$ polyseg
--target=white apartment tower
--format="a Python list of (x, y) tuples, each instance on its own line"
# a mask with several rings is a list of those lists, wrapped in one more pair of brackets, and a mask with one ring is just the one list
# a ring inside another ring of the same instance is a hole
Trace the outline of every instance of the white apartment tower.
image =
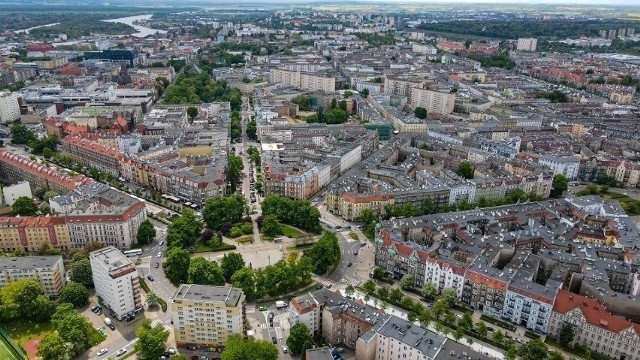
[(112, 310), (118, 319), (122, 319), (124, 315), (142, 307), (138, 274), (134, 264), (115, 247), (110, 246), (105, 248), (95, 251), (90, 254), (90, 260), (96, 293), (102, 300), (104, 305)]
[(535, 52), (537, 47), (537, 39), (535, 38), (519, 38), (517, 44), (517, 50), (520, 51), (524, 51)]
[(12, 92), (0, 92), (0, 122), (2, 123), (12, 121), (19, 119), (21, 114), (18, 99), (18, 93)]

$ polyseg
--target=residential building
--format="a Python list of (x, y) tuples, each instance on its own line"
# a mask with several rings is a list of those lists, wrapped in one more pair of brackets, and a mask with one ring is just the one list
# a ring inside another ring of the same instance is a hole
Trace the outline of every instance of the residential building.
[(82, 175), (71, 176), (46, 166), (41, 163), (5, 149), (0, 149), (0, 177), (9, 183), (13, 183), (21, 181), (28, 181), (32, 188), (40, 187), (46, 190), (53, 190), (59, 193), (65, 193), (80, 186), (91, 184), (93, 180)]
[(269, 82), (275, 84), (279, 84), (284, 87), (293, 87), (311, 91), (317, 91), (332, 92), (336, 90), (335, 77), (319, 75), (315, 73), (307, 73), (299, 71), (280, 69), (270, 69), (270, 75)]
[(520, 51), (535, 52), (537, 47), (537, 39), (535, 38), (519, 38), (517, 44), (517, 50)]
[(122, 320), (125, 315), (142, 308), (142, 304), (141, 293), (137, 270), (134, 264), (129, 259), (113, 246), (109, 246), (102, 249), (94, 251), (90, 253), (90, 260), (94, 285), (97, 296), (101, 299), (102, 304), (114, 312), (117, 319)]
[(449, 339), (442, 335), (415, 325), (408, 321), (392, 315), (380, 326), (365, 333), (358, 341), (356, 347), (356, 360), (420, 360), (461, 359), (468, 359), (489, 360), (490, 357), (477, 352), (464, 345)]
[(67, 251), (71, 249), (69, 238), (69, 230), (63, 217), (0, 217), (0, 249), (5, 252), (12, 252), (19, 249), (29, 252), (36, 252), (43, 246), (48, 246), (63, 251)]
[(455, 94), (447, 92), (437, 91), (427, 89), (413, 88), (411, 91), (411, 105), (414, 107), (422, 107), (426, 109), (428, 114), (434, 113), (443, 114), (449, 114), (453, 112), (455, 104)]
[(114, 176), (119, 176), (121, 165), (124, 159), (123, 153), (113, 147), (108, 146), (75, 136), (68, 136), (61, 140), (63, 152), (77, 162), (88, 167), (93, 167), (109, 173)]
[(4, 201), (7, 205), (12, 206), (16, 200), (20, 197), (24, 197), (33, 198), (29, 182), (23, 181), (12, 185), (3, 187), (2, 190), (4, 198)]
[(25, 256), (23, 257), (0, 257), (0, 288), (12, 282), (25, 279), (36, 279), (41, 283), (45, 291), (46, 295), (54, 297), (59, 296), (66, 283), (66, 275), (65, 270), (61, 256)]
[(245, 296), (241, 289), (229, 287), (186, 284), (181, 284), (171, 300), (171, 310), (173, 314), (174, 335), (177, 346), (195, 346), (200, 349), (214, 349), (224, 346), (228, 337), (234, 334), (245, 334), (244, 321), (246, 317), (245, 308)]
[(549, 334), (557, 339), (563, 326), (567, 324), (573, 328), (574, 336), (571, 346), (583, 346), (596, 353), (615, 359), (635, 360), (640, 359), (640, 349), (637, 345), (640, 341), (640, 325), (613, 315), (601, 304), (596, 300), (564, 290), (559, 290), (553, 308), (549, 330)]
[(17, 92), (4, 92), (0, 91), (0, 123), (12, 122), (19, 119), (21, 114), (20, 110), (20, 106), (18, 101), (19, 95)]
[(549, 167), (553, 171), (554, 175), (563, 174), (568, 180), (573, 181), (578, 178), (580, 163), (580, 158), (576, 156), (548, 155), (541, 155), (538, 161), (539, 164)]

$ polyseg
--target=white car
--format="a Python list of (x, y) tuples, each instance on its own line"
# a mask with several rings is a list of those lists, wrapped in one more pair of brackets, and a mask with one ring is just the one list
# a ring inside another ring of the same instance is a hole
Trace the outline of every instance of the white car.
[(108, 349), (106, 348), (102, 348), (104, 349), (99, 350), (96, 355), (96, 356), (100, 356), (105, 355), (108, 351)]
[(162, 256), (162, 252), (160, 252), (157, 254), (157, 258), (161, 258)]
[(120, 356), (126, 353), (127, 351), (127, 349), (126, 348), (122, 348), (120, 349), (116, 352), (116, 356)]

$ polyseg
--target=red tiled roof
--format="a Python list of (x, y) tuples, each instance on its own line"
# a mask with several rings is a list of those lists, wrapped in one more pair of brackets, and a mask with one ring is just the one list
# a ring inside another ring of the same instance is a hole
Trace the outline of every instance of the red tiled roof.
[(588, 323), (594, 326), (617, 333), (629, 328), (633, 327), (636, 333), (640, 335), (640, 325), (612, 315), (601, 305), (595, 300), (564, 290), (560, 290), (557, 294), (553, 309), (554, 312), (565, 314), (577, 308), (579, 308)]

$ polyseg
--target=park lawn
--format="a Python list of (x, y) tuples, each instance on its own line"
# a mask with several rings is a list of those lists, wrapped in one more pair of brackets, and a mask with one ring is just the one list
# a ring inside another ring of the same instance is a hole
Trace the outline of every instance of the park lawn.
[(290, 238), (298, 238), (304, 236), (304, 233), (297, 229), (288, 225), (283, 225), (282, 223), (280, 226), (281, 234)]
[(36, 337), (41, 336), (48, 332), (53, 332), (54, 330), (53, 326), (50, 322), (36, 323), (24, 320), (25, 321), (17, 321), (9, 323), (0, 323), (0, 327), (4, 329), (16, 345), (22, 346), (30, 340)]
[(234, 239), (234, 241), (235, 241), (242, 244), (247, 243), (249, 243), (253, 241), (253, 236), (249, 235), (251, 236), (244, 236)]
[(220, 246), (214, 248), (202, 242), (198, 242), (198, 243), (195, 248), (192, 252), (194, 253), (213, 252), (229, 250), (233, 250), (236, 249), (236, 246), (228, 244), (223, 242)]

